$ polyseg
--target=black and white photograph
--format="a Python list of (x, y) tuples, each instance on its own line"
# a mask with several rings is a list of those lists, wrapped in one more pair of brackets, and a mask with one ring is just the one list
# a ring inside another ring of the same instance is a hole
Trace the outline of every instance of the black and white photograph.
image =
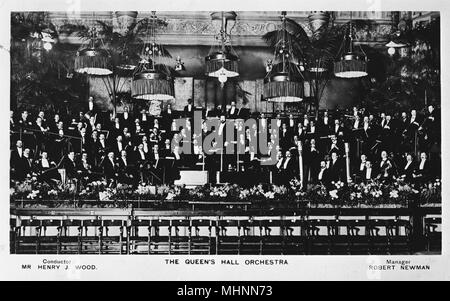
[[(352, 9), (301, 10), (285, 1), (279, 6), (218, 9), (206, 7), (159, 9), (140, 0), (139, 6), (128, 5), (126, 11), (103, 5), (93, 8), (74, 0), (61, 5), (67, 9), (24, 7), (8, 10), (10, 28), (2, 33), (9, 45), (0, 45), (10, 73), (2, 81), (5, 116), (9, 105), (9, 142), (3, 141), (4, 191), (5, 225), (2, 235), (9, 238), (1, 252), (18, 262), (17, 273), (27, 269), (49, 275), (41, 270), (62, 270), (90, 258), (81, 270), (99, 270), (98, 264), (123, 258), (169, 266), (183, 264), (185, 272), (192, 265), (217, 269), (267, 266), (297, 270), (295, 259), (321, 258), (325, 260), (362, 258), (361, 274), (370, 279), (370, 273), (384, 273), (386, 269), (415, 270), (414, 278), (436, 267), (421, 258), (439, 258), (446, 253), (443, 247), (443, 185), (445, 181), (442, 136), (446, 129), (441, 69), (441, 16), (439, 5), (435, 10), (394, 9), (384, 5), (363, 9), (365, 2)], [(448, 271), (441, 271), (440, 277), (449, 277)]]

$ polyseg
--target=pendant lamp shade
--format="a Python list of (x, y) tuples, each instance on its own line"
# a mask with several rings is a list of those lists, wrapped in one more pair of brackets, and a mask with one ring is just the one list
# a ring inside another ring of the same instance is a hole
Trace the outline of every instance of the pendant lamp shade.
[(175, 95), (174, 90), (174, 83), (169, 68), (162, 62), (164, 61), (163, 54), (165, 51), (163, 46), (157, 43), (157, 37), (156, 32), (161, 20), (157, 18), (155, 10), (153, 12), (149, 21), (147, 30), (148, 34), (147, 41), (144, 43), (141, 55), (142, 58), (133, 72), (133, 76), (131, 86), (131, 96), (136, 99), (151, 101), (153, 100), (164, 101), (173, 100)]
[(238, 63), (239, 59), (231, 44), (231, 32), (234, 26), (230, 28), (227, 27), (229, 21), (235, 21), (237, 16), (236, 12), (215, 12), (211, 14), (212, 21), (221, 21), (221, 29), (216, 38), (219, 43), (218, 45), (213, 45), (209, 53), (205, 58), (205, 74), (210, 77), (214, 77), (218, 79), (222, 86), (226, 82), (228, 78), (236, 77), (239, 76), (239, 72)]
[(223, 76), (227, 77), (235, 77), (239, 76), (238, 63), (238, 57), (234, 55), (229, 53), (216, 52), (209, 55), (205, 58), (206, 68), (206, 75), (219, 78), (219, 81)]
[(90, 75), (96, 75), (101, 76), (113, 74), (111, 64), (110, 57), (107, 51), (103, 49), (87, 48), (77, 52), (77, 54), (75, 58), (74, 67), (75, 72), (82, 73)]
[(173, 81), (164, 74), (154, 71), (147, 71), (136, 73), (133, 77), (131, 88), (132, 97), (139, 99), (148, 100), (157, 100), (166, 101), (174, 99), (174, 85)]
[(348, 53), (338, 61), (334, 63), (334, 72), (336, 77), (345, 78), (358, 78), (363, 77), (368, 75), (367, 70), (367, 65), (366, 61), (361, 59), (353, 53)]
[(299, 78), (295, 78), (286, 73), (279, 72), (281, 73), (276, 73), (269, 77), (264, 80), (263, 93), (263, 98), (270, 102), (287, 103), (301, 102), (303, 99), (304, 90), (304, 86), (303, 81)]
[(268, 68), (268, 72), (264, 80), (263, 91), (263, 98), (269, 102), (290, 103), (300, 102), (303, 100), (304, 90), (304, 80), (299, 65), (293, 59), (292, 43), (286, 32), (286, 12), (282, 12), (282, 25), (277, 35), (277, 42), (275, 48), (273, 60), (270, 60), (272, 66)]

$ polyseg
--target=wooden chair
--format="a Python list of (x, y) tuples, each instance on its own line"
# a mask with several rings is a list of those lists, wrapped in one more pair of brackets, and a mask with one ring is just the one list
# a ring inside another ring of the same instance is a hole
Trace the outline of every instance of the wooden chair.
[(412, 254), (412, 243), (411, 238), (412, 230), (412, 226), (409, 220), (404, 220), (396, 218), (395, 219), (387, 220), (385, 225), (386, 229), (386, 233), (388, 237), (388, 245), (389, 249), (388, 251), (392, 254)]
[(16, 252), (16, 224), (17, 222), (15, 218), (10, 218), (10, 254), (15, 254)]
[[(58, 219), (54, 220), (50, 219), (41, 220), (41, 227), (39, 243), (40, 242), (39, 253), (44, 254), (61, 254), (61, 244), (60, 240), (62, 231), (62, 220)], [(51, 231), (52, 229), (55, 234), (52, 235), (47, 233)]]
[[(151, 220), (145, 219), (134, 219), (129, 222), (127, 226), (126, 247), (127, 245), (126, 252), (128, 254), (150, 254), (151, 247), (150, 246), (152, 231)], [(146, 227), (148, 230), (147, 236), (139, 236), (139, 227)]]
[[(125, 245), (124, 232), (125, 225), (126, 221), (122, 220), (111, 220), (103, 220), (102, 226), (103, 230), (102, 242), (100, 246), (100, 254), (121, 254), (125, 253), (123, 249)], [(115, 230), (119, 233), (115, 235), (110, 235), (111, 230)]]
[[(192, 229), (190, 220), (186, 219), (172, 219), (171, 222), (171, 228), (174, 232), (171, 237), (169, 249), (171, 254), (191, 254), (191, 243)], [(187, 236), (185, 233), (184, 235), (179, 232), (183, 229), (187, 232)]]
[[(61, 254), (82, 254), (82, 247), (81, 238), (83, 230), (82, 225), (82, 220), (76, 219), (66, 219), (62, 220), (61, 231), (59, 242), (60, 244), (59, 249)], [(70, 235), (74, 233), (77, 235)]]
[(442, 250), (442, 232), (437, 230), (439, 226), (440, 226), (442, 222), (441, 218), (436, 217), (432, 217), (430, 218), (425, 218), (424, 220), (425, 230), (426, 248), (428, 252), (433, 251), (438, 251), (440, 254)]
[[(260, 233), (262, 241), (262, 250), (261, 254), (265, 255), (269, 255), (284, 254), (285, 234), (284, 221), (277, 219), (269, 219), (267, 220), (261, 220), (259, 228), (260, 228)], [(273, 230), (279, 229), (280, 234), (273, 234)]]
[[(40, 245), (41, 227), (41, 221), (36, 219), (26, 219), (20, 221), (20, 225), (16, 227), (15, 235), (16, 239), (15, 248), (17, 254), (39, 254)], [(27, 235), (27, 230), (31, 232), (32, 228), (34, 228), (35, 232), (34, 234)]]
[[(301, 231), (305, 228), (305, 223), (303, 220), (295, 219), (288, 219), (283, 221), (283, 226), (285, 235), (284, 236), (284, 249), (283, 254), (292, 255), (307, 254), (307, 237), (301, 234), (305, 231)], [(299, 234), (295, 235), (294, 232), (297, 227)]]
[(263, 246), (263, 240), (261, 234), (261, 230), (258, 236), (255, 232), (255, 229), (260, 229), (260, 220), (247, 219), (245, 220), (239, 220), (239, 225), (242, 230), (240, 249), (239, 254), (262, 254)]
[[(190, 231), (190, 254), (215, 254), (215, 247), (216, 243), (215, 237), (212, 237), (212, 232), (214, 223), (213, 220), (208, 219), (202, 220), (204, 219), (193, 219), (189, 221), (191, 222)], [(201, 230), (207, 228), (208, 236), (201, 235)]]
[[(327, 254), (331, 254), (331, 238), (329, 234), (333, 231), (333, 227), (329, 225), (329, 221), (321, 219), (310, 219), (305, 221), (305, 233), (307, 237), (307, 254), (320, 254), (322, 255)], [(327, 228), (327, 234), (321, 234), (320, 231), (321, 228)]]
[[(241, 242), (240, 233), (241, 229), (238, 220), (228, 219), (223, 220), (217, 220), (215, 228), (216, 230), (216, 254), (240, 254), (240, 246)], [(237, 230), (237, 235), (229, 235), (230, 230)]]
[[(150, 227), (150, 233), (153, 228), (155, 234), (149, 236), (149, 254), (172, 254), (171, 248), (172, 236), (172, 229), (171, 220), (157, 219), (153, 219), (155, 220), (151, 220)], [(168, 228), (168, 235), (160, 235), (160, 233), (163, 228)]]
[(103, 239), (104, 231), (102, 224), (103, 221), (99, 219), (92, 219), (88, 220), (82, 220), (81, 247), (81, 253), (86, 254), (101, 254), (102, 250)]

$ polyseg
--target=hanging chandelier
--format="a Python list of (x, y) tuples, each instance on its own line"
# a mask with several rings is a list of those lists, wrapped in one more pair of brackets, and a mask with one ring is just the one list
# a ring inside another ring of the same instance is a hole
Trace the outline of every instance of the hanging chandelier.
[(300, 102), (303, 100), (304, 92), (304, 81), (299, 64), (294, 62), (292, 44), (290, 38), (287, 34), (286, 27), (286, 12), (283, 11), (281, 19), (282, 21), (281, 30), (278, 31), (277, 41), (275, 46), (274, 59), (269, 61), (269, 63), (266, 68), (267, 74), (264, 80), (263, 93), (263, 98), (268, 101), (272, 102), (285, 103)]
[[(98, 37), (96, 28), (93, 25), (90, 29), (90, 36), (86, 42), (82, 44), (80, 48), (81, 50), (77, 51), (74, 64), (74, 72), (81, 73), (91, 75), (95, 75), (100, 76), (109, 75), (113, 73), (111, 63), (111, 57), (108, 52), (104, 47), (105, 46), (102, 39)], [(94, 12), (91, 17), (94, 19)]]
[(133, 77), (131, 85), (131, 94), (133, 98), (148, 100), (168, 101), (174, 99), (174, 85), (170, 70), (165, 63), (166, 59), (170, 56), (162, 45), (157, 43), (156, 36), (157, 29), (162, 20), (157, 18), (154, 10), (148, 23), (148, 37), (144, 43), (139, 62), (133, 73)]
[(210, 77), (217, 77), (223, 88), (224, 83), (230, 78), (239, 76), (238, 63), (239, 59), (236, 53), (231, 46), (231, 32), (234, 26), (227, 32), (228, 21), (235, 21), (237, 16), (236, 12), (215, 12), (211, 14), (212, 20), (221, 20), (221, 28), (219, 34), (215, 37), (218, 42), (218, 45), (213, 45), (208, 55), (205, 59), (206, 67), (206, 75)]
[[(360, 46), (360, 49), (363, 54), (362, 58), (355, 53), (354, 52), (353, 46), (352, 13), (350, 13), (349, 33), (346, 40), (345, 36), (341, 47), (343, 54), (338, 61), (334, 63), (334, 73), (336, 77), (345, 78), (360, 78), (368, 75), (367, 70), (367, 57)], [(348, 47), (346, 47), (347, 41), (348, 39)]]

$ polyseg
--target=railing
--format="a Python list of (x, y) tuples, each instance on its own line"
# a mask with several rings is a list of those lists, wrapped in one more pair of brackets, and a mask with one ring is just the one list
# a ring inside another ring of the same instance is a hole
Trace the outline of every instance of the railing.
[(441, 207), (429, 208), (315, 208), (264, 210), (221, 209), (207, 210), (173, 210), (98, 208), (11, 208), (11, 253), (42, 254), (237, 254), (408, 254), (418, 252), (440, 252), (440, 239)]

